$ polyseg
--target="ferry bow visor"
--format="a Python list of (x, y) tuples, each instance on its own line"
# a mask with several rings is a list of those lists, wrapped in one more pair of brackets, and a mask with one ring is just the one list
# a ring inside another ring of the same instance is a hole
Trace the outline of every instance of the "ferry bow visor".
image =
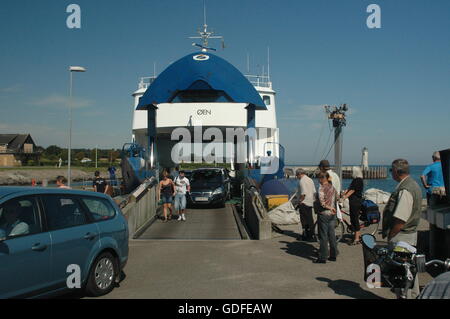
[[(256, 110), (268, 110), (261, 97), (254, 87), (244, 75), (232, 65), (223, 59), (210, 53), (205, 54), (201, 53), (194, 53), (188, 55), (173, 63), (157, 77), (140, 99), (136, 110), (145, 110), (151, 105), (156, 105), (164, 103), (173, 103), (173, 101), (178, 94), (194, 91), (200, 91), (219, 92), (218, 96), (226, 96), (229, 102), (236, 103), (245, 103), (255, 107)], [(224, 102), (220, 100), (209, 102)]]

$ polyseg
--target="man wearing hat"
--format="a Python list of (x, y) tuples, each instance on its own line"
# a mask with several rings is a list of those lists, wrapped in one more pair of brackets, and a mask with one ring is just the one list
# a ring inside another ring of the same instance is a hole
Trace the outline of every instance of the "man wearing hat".
[(312, 209), (314, 202), (316, 191), (314, 183), (311, 178), (306, 175), (306, 171), (302, 168), (296, 169), (296, 176), (299, 181), (297, 196), (298, 202), (297, 206), (299, 210), (300, 214), (300, 218), (303, 231), (303, 235), (299, 239), (312, 242), (315, 241), (314, 236), (314, 222), (312, 214)]
[(335, 172), (331, 170), (329, 161), (327, 160), (322, 160), (319, 164), (319, 166), (318, 166), (321, 172), (326, 173), (328, 173), (331, 179), (331, 182), (333, 186), (336, 190), (338, 194), (338, 196), (340, 196), (341, 190), (341, 182), (339, 177)]

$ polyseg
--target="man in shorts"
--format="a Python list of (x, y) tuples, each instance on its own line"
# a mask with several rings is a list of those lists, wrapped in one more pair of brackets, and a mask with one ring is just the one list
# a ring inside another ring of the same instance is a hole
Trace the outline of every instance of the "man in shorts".
[(186, 193), (191, 190), (190, 189), (190, 184), (189, 179), (185, 177), (185, 173), (184, 171), (180, 171), (178, 176), (176, 177), (174, 181), (175, 187), (175, 209), (178, 213), (179, 216), (178, 221), (186, 221), (185, 213), (186, 207)]

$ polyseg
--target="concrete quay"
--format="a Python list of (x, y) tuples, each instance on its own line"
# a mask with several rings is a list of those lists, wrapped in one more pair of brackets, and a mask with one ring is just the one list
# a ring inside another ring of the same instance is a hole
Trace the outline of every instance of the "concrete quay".
[[(285, 233), (268, 240), (259, 241), (245, 240), (188, 240), (182, 239), (162, 240), (140, 239), (130, 241), (130, 252), (128, 265), (125, 269), (125, 278), (115, 290), (104, 298), (120, 299), (139, 298), (173, 299), (190, 299), (197, 298), (214, 299), (218, 298), (235, 299), (249, 299), (253, 298), (272, 299), (299, 299), (303, 298), (318, 299), (394, 299), (395, 297), (388, 288), (368, 289), (363, 279), (363, 259), (361, 246), (350, 246), (344, 243), (339, 244), (340, 255), (337, 262), (318, 265), (312, 263), (319, 245), (315, 243), (300, 242), (295, 238), (298, 233), (298, 226), (283, 227)], [(158, 234), (163, 226), (169, 235), (172, 229), (178, 227), (180, 222), (173, 220), (158, 226)], [(427, 235), (428, 223), (423, 219), (420, 224), (421, 238)], [(432, 279), (429, 274), (420, 274), (420, 281), (422, 286)]]

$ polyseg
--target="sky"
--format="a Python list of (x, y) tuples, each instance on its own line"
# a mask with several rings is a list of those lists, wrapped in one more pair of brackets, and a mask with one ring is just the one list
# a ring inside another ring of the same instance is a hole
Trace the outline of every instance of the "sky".
[[(344, 130), (343, 163), (360, 164), (362, 147), (368, 147), (370, 164), (387, 164), (399, 157), (408, 159), (413, 165), (430, 163), (432, 151), (450, 148), (450, 0), (278, 0), (207, 0), (208, 25), (225, 37), (226, 49), (216, 52), (246, 74), (249, 53), (251, 74), (261, 74), (269, 46), (271, 54), (271, 78), (277, 94), (276, 103), (281, 142), (286, 148), (286, 162), (292, 164), (316, 164), (328, 151), (331, 145), (327, 143), (330, 132), (322, 105), (349, 104), (348, 125)], [(1, 0), (0, 5), (0, 133), (30, 133), (38, 145), (46, 147), (55, 144), (66, 148), (68, 137), (68, 119), (69, 65), (80, 65), (88, 68), (88, 72), (74, 74), (73, 147), (119, 148), (131, 139), (133, 100), (131, 95), (137, 88), (139, 77), (152, 75), (154, 62), (158, 73), (162, 72), (169, 64), (194, 51), (189, 38), (203, 23), (203, 0), (197, 0), (25, 0)], [(66, 8), (71, 2), (81, 6), (81, 29), (68, 29)], [(369, 14), (365, 11), (372, 2), (381, 7), (381, 29), (369, 29), (365, 23)], [(220, 47), (220, 43), (211, 42), (212, 46)], [(332, 150), (328, 159), (333, 160)]]

